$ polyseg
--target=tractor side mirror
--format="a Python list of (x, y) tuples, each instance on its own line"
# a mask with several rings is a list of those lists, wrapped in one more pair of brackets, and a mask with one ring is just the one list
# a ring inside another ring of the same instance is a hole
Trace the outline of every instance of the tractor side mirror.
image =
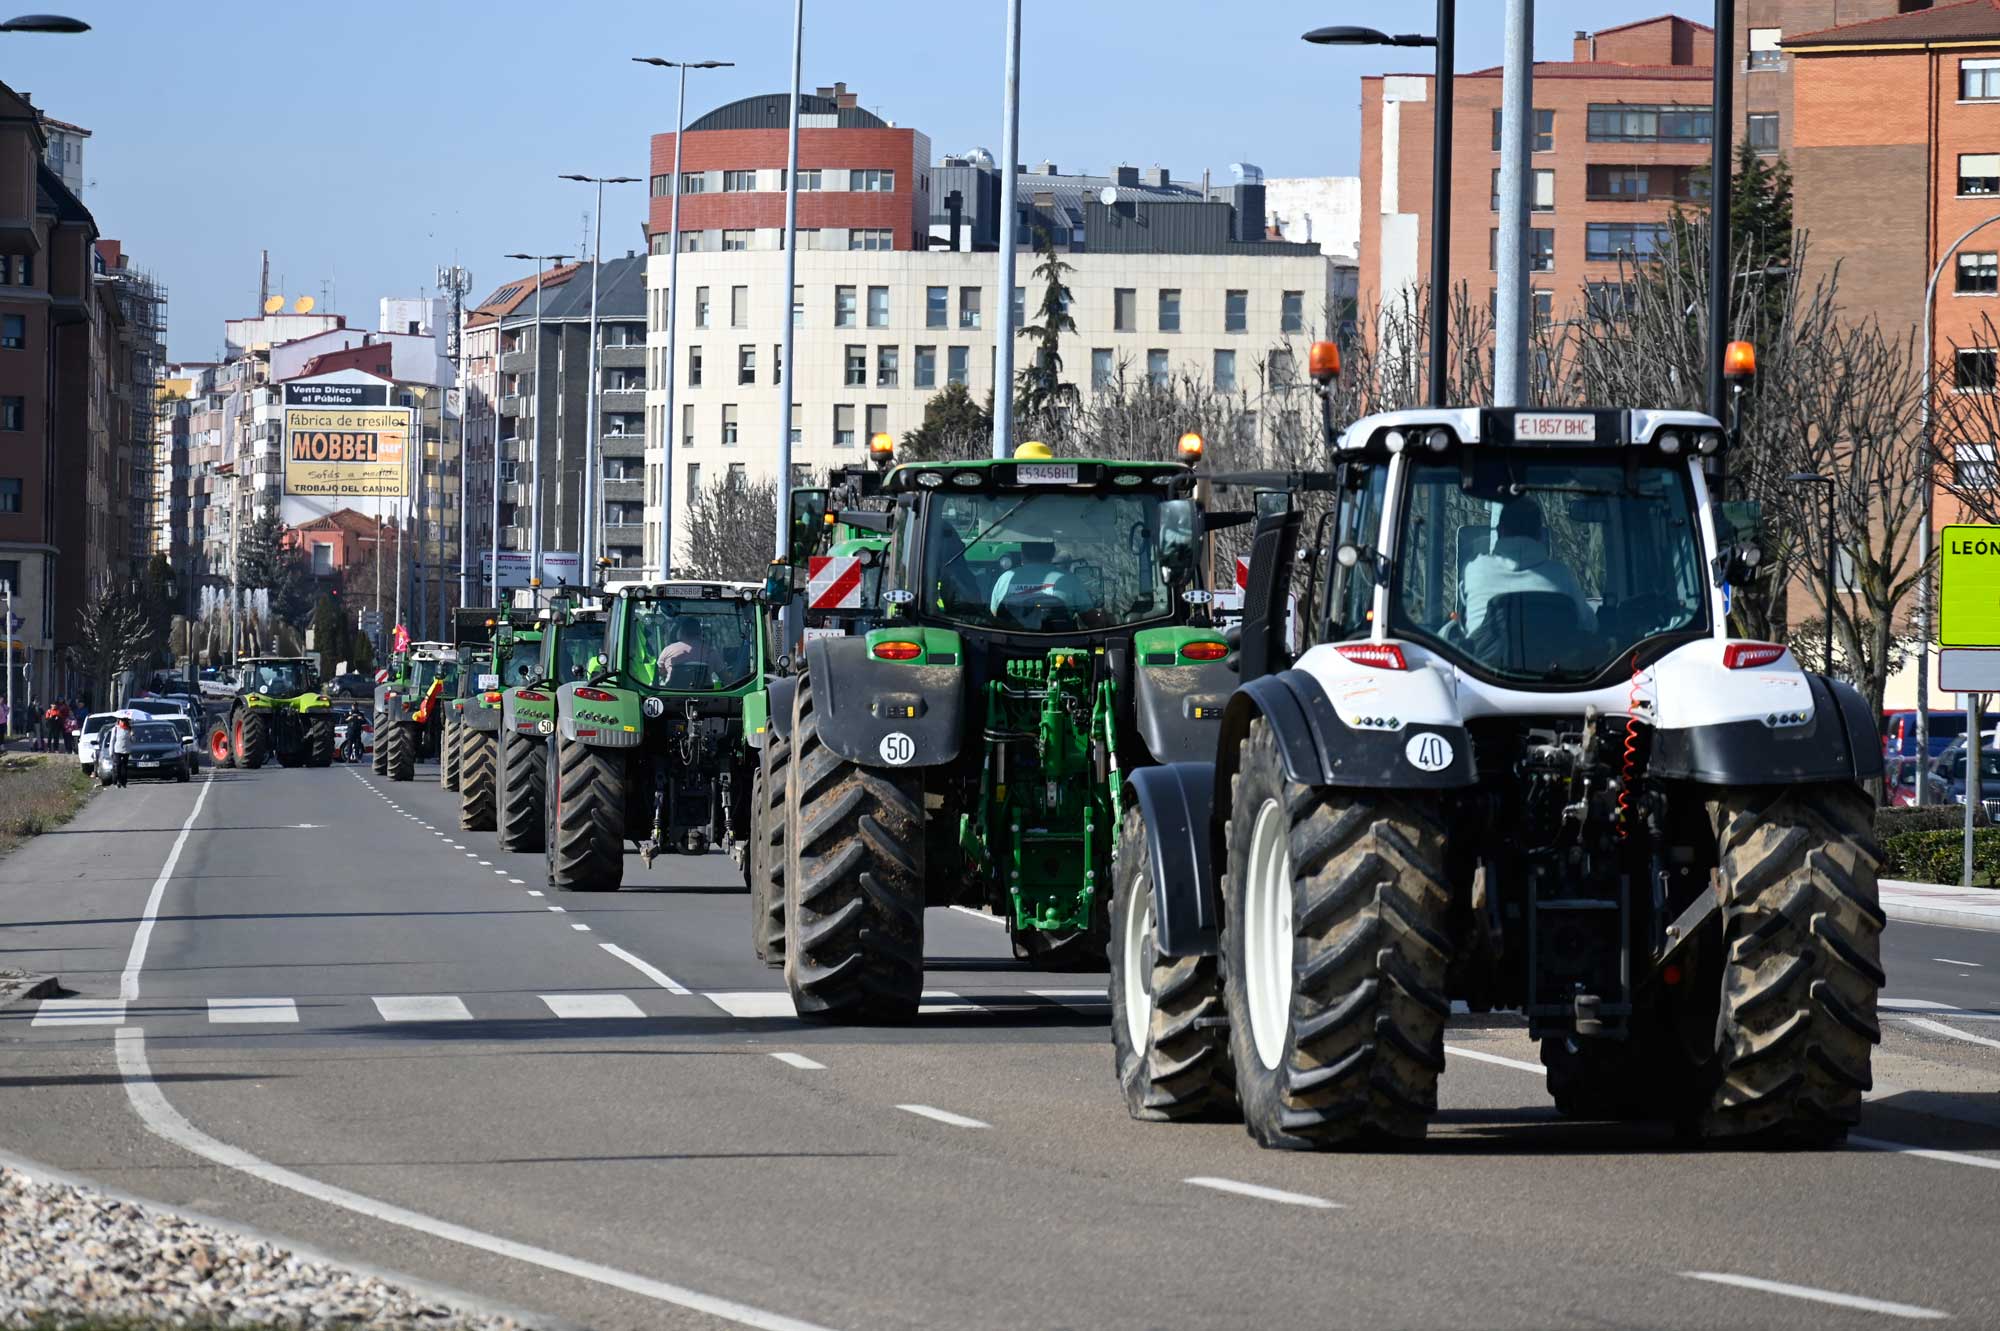
[(1714, 514), (1716, 537), (1720, 551), (1715, 560), (1717, 575), (1729, 585), (1741, 585), (1757, 578), (1762, 560), (1762, 551), (1759, 542), (1762, 521), (1761, 504), (1755, 501), (1731, 501), (1717, 505)]
[(1200, 537), (1200, 519), (1194, 502), (1186, 498), (1163, 501), (1159, 508), (1159, 534), (1158, 551), (1160, 562), (1171, 578), (1181, 580), (1191, 577), (1196, 563)]
[(790, 493), (790, 533), (789, 548), (791, 560), (795, 563), (802, 562), (816, 546), (821, 538), (829, 503), (829, 490), (822, 488), (795, 488)]
[(1254, 492), (1255, 515), (1258, 519), (1282, 515), (1292, 510), (1292, 496), (1289, 491), (1265, 489)]

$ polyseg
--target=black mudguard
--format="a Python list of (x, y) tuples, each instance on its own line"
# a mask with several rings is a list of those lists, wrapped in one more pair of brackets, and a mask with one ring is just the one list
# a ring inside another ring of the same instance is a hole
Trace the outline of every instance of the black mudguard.
[[(1262, 714), (1270, 723), (1288, 780), (1301, 784), (1372, 789), (1450, 790), (1471, 787), (1477, 778), (1470, 737), (1462, 725), (1406, 725), (1392, 731), (1351, 728), (1343, 722), (1317, 680), (1303, 671), (1287, 670), (1246, 682), (1231, 699), (1224, 715), (1217, 751), (1217, 782), (1225, 790), (1234, 776), (1240, 746), (1254, 717)], [(1446, 747), (1451, 759), (1437, 770), (1423, 770), (1410, 759), (1411, 746), (1425, 736), (1436, 736)]]
[(1236, 673), (1225, 660), (1205, 664), (1152, 667), (1141, 665), (1134, 670), (1134, 697), (1136, 726), (1153, 759), (1158, 763), (1213, 762), (1224, 706), (1237, 683)]
[[(951, 761), (959, 753), (963, 723), (963, 672), (958, 665), (918, 665), (878, 660), (869, 655), (865, 635), (813, 639), (804, 644), (821, 742), (841, 758), (865, 766), (931, 767)], [(908, 760), (892, 762), (890, 752), (907, 748)], [(907, 739), (907, 746), (892, 738), (897, 735)]]
[(1125, 795), (1141, 811), (1151, 860), (1157, 948), (1167, 956), (1211, 955), (1218, 951), (1220, 909), (1211, 824), (1215, 771), (1213, 762), (1177, 762), (1136, 770), (1125, 779)]
[(797, 677), (788, 675), (771, 678), (767, 686), (767, 726), (771, 732), (789, 739), (793, 720), (794, 703), (797, 687)]
[(1721, 786), (1805, 784), (1840, 781), (1878, 781), (1884, 772), (1879, 731), (1865, 698), (1848, 683), (1809, 674), (1814, 702), (1814, 721), (1806, 727), (1773, 728), (1757, 720), (1657, 731), (1648, 772), (1655, 777)]

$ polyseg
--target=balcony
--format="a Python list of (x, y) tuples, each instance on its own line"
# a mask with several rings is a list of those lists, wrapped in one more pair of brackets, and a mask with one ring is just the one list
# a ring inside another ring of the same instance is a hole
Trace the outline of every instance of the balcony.
[(501, 501), (519, 507), (531, 507), (533, 500), (533, 488), (531, 483), (518, 482), (505, 484), (501, 487)]
[(532, 374), (536, 368), (534, 363), (535, 357), (532, 348), (527, 350), (510, 352), (501, 357), (501, 372), (508, 374)]
[(608, 502), (618, 501), (627, 502), (643, 502), (645, 498), (644, 491), (644, 481), (636, 477), (629, 479), (616, 479), (606, 478), (602, 484), (601, 500)]
[(533, 453), (531, 441), (519, 437), (499, 440), (499, 457), (502, 462), (519, 464), (531, 462)]
[(646, 346), (642, 343), (630, 345), (605, 346), (600, 349), (600, 366), (606, 369), (629, 368), (644, 369), (646, 357)]
[(637, 431), (630, 432), (606, 432), (600, 436), (600, 443), (607, 456), (638, 458), (643, 456), (645, 441), (644, 433)]
[(605, 388), (600, 390), (599, 400), (601, 411), (642, 411), (644, 407), (645, 389), (642, 385), (634, 388)]
[(500, 417), (522, 417), (528, 409), (528, 399), (525, 394), (503, 394), (498, 400)]

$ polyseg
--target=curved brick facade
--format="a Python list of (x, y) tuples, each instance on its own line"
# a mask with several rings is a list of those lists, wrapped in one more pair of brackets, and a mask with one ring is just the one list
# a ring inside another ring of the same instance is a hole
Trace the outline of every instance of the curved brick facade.
[[(927, 137), (905, 128), (801, 128), (799, 156), (802, 170), (821, 169), (825, 188), (799, 194), (798, 225), (802, 229), (879, 228), (893, 230), (895, 250), (916, 249), (927, 229), (930, 212)], [(785, 129), (690, 130), (682, 153), (681, 172), (780, 170), (786, 165), (788, 135)], [(684, 193), (681, 200), (681, 231), (782, 228), (785, 193), (774, 187), (755, 191)], [(671, 199), (666, 191), (673, 164), (675, 135), (666, 132), (652, 137), (651, 177), (659, 181), (649, 205), (648, 235), (663, 235), (670, 226)], [(889, 170), (895, 173), (894, 192), (864, 192), (835, 187), (834, 171)]]

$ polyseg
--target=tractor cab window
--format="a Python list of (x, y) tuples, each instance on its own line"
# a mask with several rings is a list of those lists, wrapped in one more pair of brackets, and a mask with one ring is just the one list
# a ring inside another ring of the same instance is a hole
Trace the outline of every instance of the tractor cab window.
[(659, 598), (631, 600), (623, 640), (626, 665), (639, 684), (684, 691), (721, 691), (744, 684), (756, 668), (755, 652), (756, 636), (755, 604), (743, 599)]
[(432, 683), (439, 678), (443, 662), (432, 658), (418, 658), (411, 660), (409, 668), (409, 690), (419, 695), (427, 691)]
[[(1354, 488), (1343, 492), (1334, 526), (1335, 536), (1326, 543), (1329, 624), (1327, 637), (1338, 640), (1369, 636), (1372, 627), (1377, 565), (1372, 555), (1379, 538), (1388, 469), (1382, 466), (1350, 469)], [(1344, 544), (1372, 553), (1357, 560), (1352, 568), (1341, 567), (1334, 554)]]
[(1684, 467), (1628, 463), (1601, 453), (1512, 455), (1493, 453), (1459, 461), (1408, 459), (1391, 593), (1391, 633), (1416, 638), (1475, 669), (1522, 681), (1561, 683), (1594, 679), (1650, 638), (1707, 630), (1708, 614), (1692, 485)]
[(542, 651), (545, 665), (543, 676), (555, 684), (583, 681), (589, 677), (593, 660), (605, 649), (604, 624), (596, 620), (582, 620), (561, 627), (553, 632), (550, 639), (545, 639)]
[(245, 683), (246, 691), (283, 698), (296, 696), (311, 689), (315, 682), (308, 663), (295, 661), (278, 662), (254, 662), (246, 667), (247, 678)]
[(1029, 633), (1102, 629), (1165, 617), (1173, 611), (1172, 592), (1161, 572), (1158, 496), (1133, 492), (1028, 491), (940, 494), (931, 499), (924, 540), (924, 574), (918, 597), (925, 614), (972, 625)]
[(512, 640), (504, 654), (496, 654), (497, 673), (501, 687), (509, 688), (527, 683), (538, 677), (541, 652), (541, 642), (524, 640), (517, 637)]

